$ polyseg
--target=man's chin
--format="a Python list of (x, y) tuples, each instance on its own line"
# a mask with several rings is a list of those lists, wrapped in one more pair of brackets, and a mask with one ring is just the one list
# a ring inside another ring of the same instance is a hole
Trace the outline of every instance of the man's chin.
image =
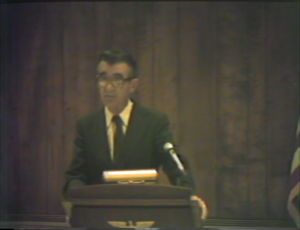
[(103, 103), (106, 105), (112, 105), (116, 103), (116, 97), (106, 97), (104, 98), (103, 99)]
[(104, 106), (109, 107), (107, 108), (112, 108), (116, 107), (116, 100), (115, 100), (111, 98), (112, 99), (104, 98), (106, 99), (102, 100)]

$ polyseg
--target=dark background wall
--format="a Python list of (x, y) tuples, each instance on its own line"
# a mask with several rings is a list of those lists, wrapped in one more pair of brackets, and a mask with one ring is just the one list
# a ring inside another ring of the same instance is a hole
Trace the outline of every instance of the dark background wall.
[(6, 21), (2, 22), (1, 71), (2, 88), (1, 93), (2, 134), (1, 169), (2, 211), (9, 214), (64, 215), (60, 202), (64, 171), (71, 159), (75, 120), (101, 106), (94, 78), (98, 55), (105, 49), (120, 48), (128, 50), (137, 58), (139, 67), (138, 71), (142, 84), (135, 96), (142, 103), (162, 110), (169, 115), (176, 141), (180, 150), (189, 159), (196, 179), (198, 195), (207, 202), (211, 218), (238, 219), (290, 219), (285, 208), (289, 190), (289, 168), (295, 148), (295, 136), (299, 107), (299, 2), (221, 2), (94, 2), (90, 3), (81, 2), (77, 3), (32, 3), (1, 5), (2, 16)]

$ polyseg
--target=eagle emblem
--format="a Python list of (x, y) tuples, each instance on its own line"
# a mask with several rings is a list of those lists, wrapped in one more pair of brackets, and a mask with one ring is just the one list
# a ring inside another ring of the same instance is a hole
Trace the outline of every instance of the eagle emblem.
[[(109, 224), (114, 227), (121, 228), (128, 228), (143, 229), (151, 227), (155, 222), (156, 221), (136, 221), (136, 224), (132, 223), (134, 222), (130, 220), (131, 221), (108, 221)], [(151, 229), (153, 229), (152, 227)]]

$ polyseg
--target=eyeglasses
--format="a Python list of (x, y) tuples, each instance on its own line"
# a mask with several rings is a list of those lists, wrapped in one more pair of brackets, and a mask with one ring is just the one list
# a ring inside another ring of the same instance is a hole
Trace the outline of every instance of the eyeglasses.
[(124, 82), (129, 81), (130, 81), (134, 78), (130, 77), (126, 78), (126, 79), (122, 76), (121, 75), (119, 76), (109, 77), (105, 75), (96, 74), (96, 79), (97, 81), (99, 86), (104, 87), (106, 87), (109, 83), (114, 87), (120, 87), (124, 85)]

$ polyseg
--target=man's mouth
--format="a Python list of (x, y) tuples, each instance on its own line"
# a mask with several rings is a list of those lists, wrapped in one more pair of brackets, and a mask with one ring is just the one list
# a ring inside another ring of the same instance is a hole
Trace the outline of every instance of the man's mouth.
[(105, 98), (110, 99), (117, 97), (114, 95), (105, 95)]

